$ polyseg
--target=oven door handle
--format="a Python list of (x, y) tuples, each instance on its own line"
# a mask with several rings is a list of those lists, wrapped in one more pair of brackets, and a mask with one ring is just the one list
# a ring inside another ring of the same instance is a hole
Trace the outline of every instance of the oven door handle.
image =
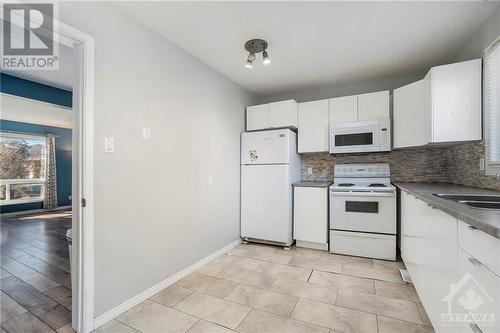
[(333, 196), (347, 196), (366, 197), (394, 197), (396, 196), (395, 192), (340, 192), (330, 191), (330, 195)]

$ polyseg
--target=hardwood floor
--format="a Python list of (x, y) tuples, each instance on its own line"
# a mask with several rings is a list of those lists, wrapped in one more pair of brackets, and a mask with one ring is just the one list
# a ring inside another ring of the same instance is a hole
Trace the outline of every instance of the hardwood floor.
[(0, 228), (0, 319), (2, 332), (46, 332), (67, 331), (71, 321), (71, 285), (68, 244), (65, 236), (66, 232), (71, 226), (71, 211), (58, 211), (31, 215), (27, 215), (10, 218), (2, 218)]

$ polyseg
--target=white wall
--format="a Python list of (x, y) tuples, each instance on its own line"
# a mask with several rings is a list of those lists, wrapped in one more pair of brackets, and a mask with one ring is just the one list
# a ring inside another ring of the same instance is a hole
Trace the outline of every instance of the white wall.
[[(96, 38), (95, 127), (95, 315), (98, 316), (239, 238), (239, 171), (240, 133), (244, 128), (244, 107), (254, 101), (251, 96), (235, 84), (194, 58), (124, 14), (110, 4), (93, 2), (89, 3), (60, 3), (60, 20)], [(115, 154), (103, 154), (104, 136), (115, 137)], [(141, 141), (142, 126), (151, 126), (151, 141)], [(208, 185), (207, 181), (210, 174), (215, 175), (215, 185)]]
[(420, 72), (373, 79), (364, 81), (348, 82), (335, 85), (318, 87), (311, 89), (304, 90), (286, 93), (273, 96), (260, 98), (258, 102), (262, 103), (290, 99), (294, 99), (298, 102), (303, 102), (322, 99), (365, 93), (386, 90), (392, 90), (423, 78), (430, 67), (425, 69)]
[(483, 56), (484, 49), (496, 39), (500, 34), (500, 6), (486, 22), (482, 25), (478, 31), (473, 32), (470, 39), (461, 49), (456, 56), (456, 61), (462, 61), (480, 58), (484, 57)]
[(0, 119), (19, 122), (64, 128), (72, 128), (72, 112), (71, 108), (61, 106), (36, 100), (8, 94), (0, 93), (0, 100), (1, 110)]

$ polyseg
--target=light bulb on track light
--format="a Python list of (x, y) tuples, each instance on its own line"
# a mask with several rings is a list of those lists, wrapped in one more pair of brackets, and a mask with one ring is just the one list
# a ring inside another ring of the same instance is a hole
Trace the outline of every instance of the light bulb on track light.
[(271, 62), (271, 60), (267, 52), (268, 51), (263, 51), (263, 64), (265, 65), (269, 65)]

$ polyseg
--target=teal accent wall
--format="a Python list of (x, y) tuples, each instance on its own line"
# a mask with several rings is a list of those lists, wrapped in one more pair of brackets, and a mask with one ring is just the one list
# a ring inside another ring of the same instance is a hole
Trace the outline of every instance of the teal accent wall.
[[(6, 130), (15, 132), (30, 133), (35, 135), (56, 134), (56, 156), (57, 178), (57, 198), (59, 206), (66, 206), (71, 204), (69, 197), (72, 191), (72, 130), (63, 128), (34, 124), (11, 121), (0, 119), (0, 130)], [(71, 92), (26, 80), (0, 73), (0, 91), (9, 94), (51, 103), (67, 107), (71, 107), (72, 96)], [(41, 203), (31, 203), (0, 206), (0, 213), (7, 213), (38, 209), (43, 208)]]

